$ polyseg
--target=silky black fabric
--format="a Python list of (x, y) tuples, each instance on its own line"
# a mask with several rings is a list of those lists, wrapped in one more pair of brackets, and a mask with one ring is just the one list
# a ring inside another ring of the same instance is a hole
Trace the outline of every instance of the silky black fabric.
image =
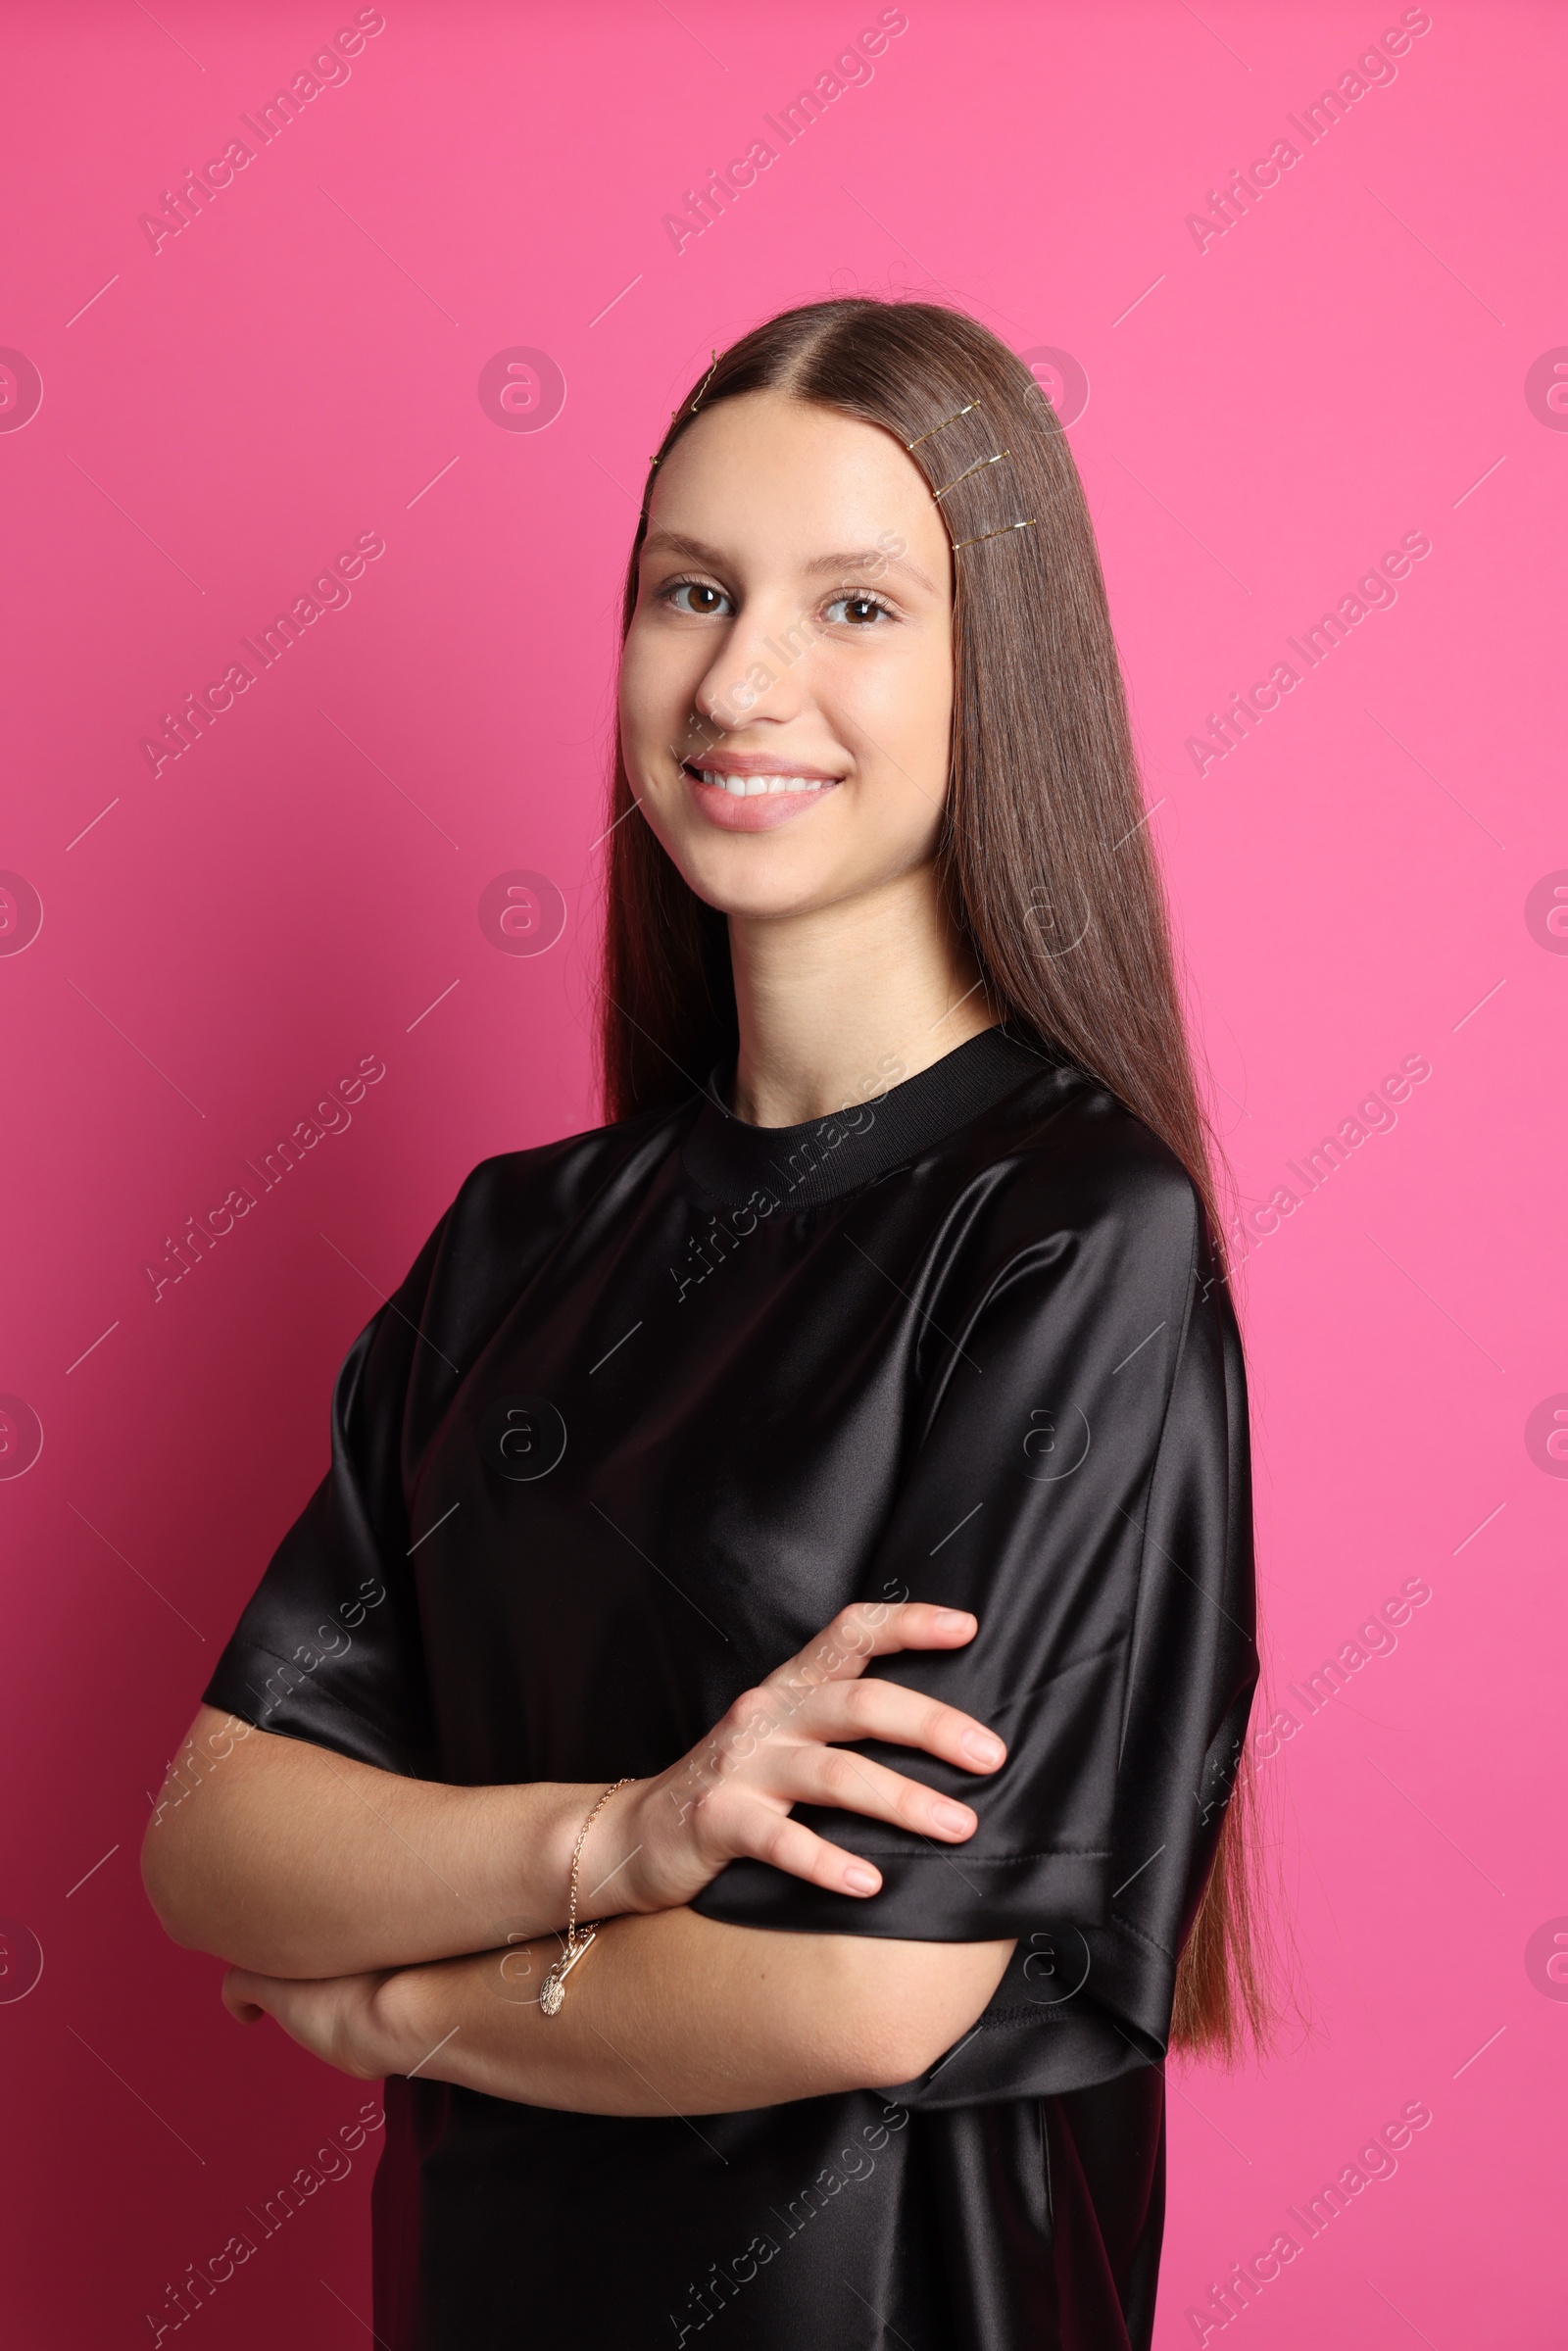
[(1087, 2351), (1149, 2343), (1164, 2204), (1163, 2080), (1176, 1959), (1211, 1859), (1256, 1679), (1246, 1389), (1238, 1336), (1194, 1185), (1152, 1133), (1032, 1034), (993, 1028), (874, 1101), (801, 1129), (756, 1129), (723, 1109), (720, 1078), (678, 1107), (481, 1163), (345, 1361), (333, 1396), (332, 1467), (274, 1556), (205, 1693), (215, 1707), (384, 1768), (463, 1785), (649, 1776), (665, 1768), (851, 1599), (927, 1598), (972, 1608), (981, 1630), (962, 1651), (882, 1658), (874, 1670), (973, 1711), (1008, 1741), (1004, 1768), (982, 1781), (905, 1748), (866, 1748), (975, 1805), (979, 1833), (950, 1849), (836, 1810), (802, 1815), (877, 1861), (884, 1890), (858, 1903), (749, 1861), (731, 1864), (695, 1906), (741, 1928), (944, 1940), (1018, 1939), (981, 2023), (917, 2082), (693, 2121), (561, 2115), (418, 2079), (388, 2083), (386, 2146), (375, 2186), (376, 2332), (393, 2351), (485, 2351), (528, 2339), (792, 2351), (811, 2343), (932, 2351)]

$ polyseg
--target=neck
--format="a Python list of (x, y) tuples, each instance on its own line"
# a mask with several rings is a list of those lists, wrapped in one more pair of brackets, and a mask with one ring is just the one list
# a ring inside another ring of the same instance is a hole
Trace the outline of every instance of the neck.
[(872, 1098), (929, 1066), (998, 1021), (971, 957), (949, 916), (929, 864), (846, 902), (805, 914), (768, 918), (730, 915), (729, 932), (740, 1043), (731, 1108), (746, 1122), (764, 1127), (801, 1124)]

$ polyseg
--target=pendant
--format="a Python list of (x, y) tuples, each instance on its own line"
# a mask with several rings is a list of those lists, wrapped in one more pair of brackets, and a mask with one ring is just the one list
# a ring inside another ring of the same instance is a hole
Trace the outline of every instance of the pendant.
[(595, 1939), (597, 1929), (591, 1925), (577, 1937), (574, 1948), (570, 1946), (548, 1972), (541, 1986), (540, 2005), (545, 2016), (554, 2017), (564, 2004), (565, 1979)]

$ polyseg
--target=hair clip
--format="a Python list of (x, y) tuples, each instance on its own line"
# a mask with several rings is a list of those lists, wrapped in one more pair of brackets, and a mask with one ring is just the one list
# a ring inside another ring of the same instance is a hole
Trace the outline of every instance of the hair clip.
[(910, 451), (926, 439), (946, 429), (963, 416), (972, 412), (979, 404), (971, 402), (937, 425), (906, 445), (906, 451)]
[[(706, 392), (716, 367), (717, 352), (710, 347), (710, 367), (684, 413), (694, 413)], [(662, 452), (652, 454), (648, 461), (651, 466), (656, 466), (662, 460)], [(678, 407), (670, 412), (671, 426), (683, 410)]]
[(953, 481), (933, 493), (934, 500), (939, 502), (956, 487), (989, 465), (1000, 462), (1011, 454), (1008, 450), (1004, 451), (978, 461)]
[(710, 350), (711, 364), (700, 386), (690, 402), (688, 413), (694, 413), (705, 395), (713, 373), (716, 369), (717, 358), (716, 350)]
[(1032, 517), (1020, 520), (961, 542), (954, 543), (953, 551), (957, 552), (964, 548), (1010, 531), (1034, 526), (1037, 519)]

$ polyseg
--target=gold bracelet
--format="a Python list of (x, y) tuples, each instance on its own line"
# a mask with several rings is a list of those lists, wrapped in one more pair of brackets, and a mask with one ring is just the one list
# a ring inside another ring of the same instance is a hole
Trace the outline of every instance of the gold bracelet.
[(619, 1780), (606, 1788), (588, 1814), (577, 1837), (570, 1864), (568, 1903), (568, 1923), (565, 1946), (562, 1956), (546, 1974), (541, 1987), (540, 2006), (546, 2017), (555, 2017), (564, 2003), (565, 1979), (597, 1936), (598, 1925), (590, 1923), (579, 1936), (576, 1926), (576, 1918), (580, 1858), (588, 1829), (610, 1797), (632, 1782), (630, 1777)]

